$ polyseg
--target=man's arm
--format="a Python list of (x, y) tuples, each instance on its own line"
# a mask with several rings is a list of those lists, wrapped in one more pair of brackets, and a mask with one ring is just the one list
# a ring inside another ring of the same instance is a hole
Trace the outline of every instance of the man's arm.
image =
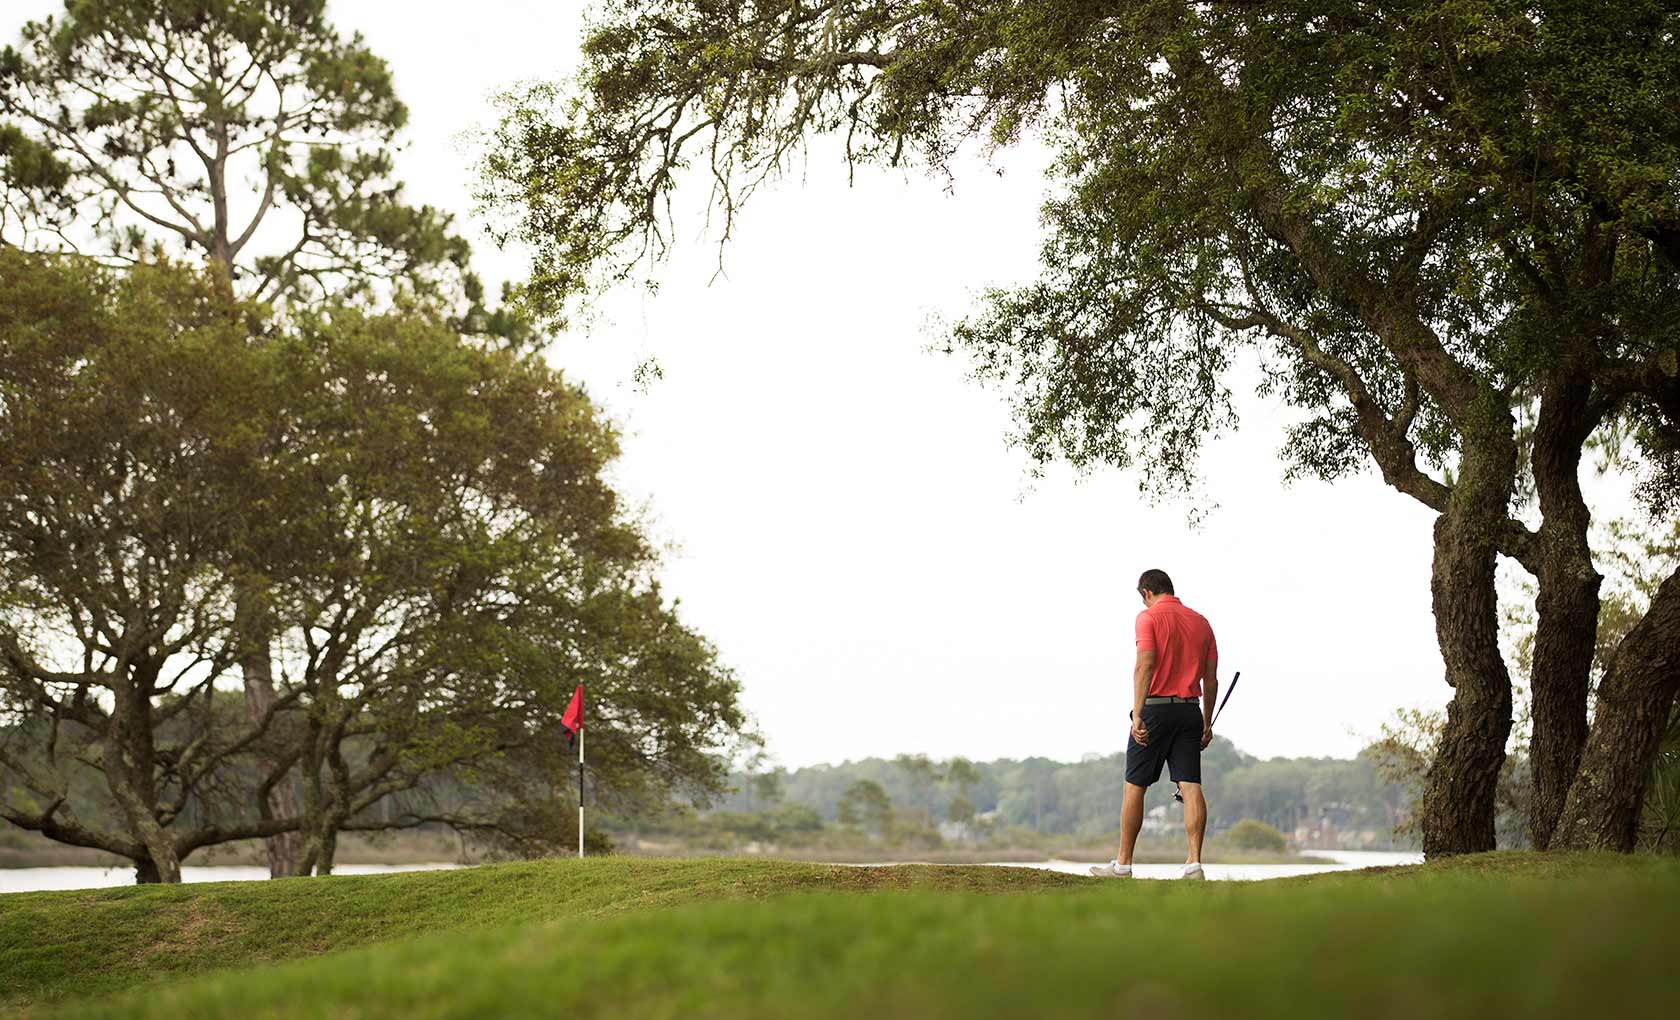
[(1134, 703), (1131, 717), (1133, 738), (1140, 744), (1147, 744), (1147, 731), (1143, 723), (1143, 709), (1156, 659), (1156, 653), (1154, 649), (1138, 650), (1134, 672)]

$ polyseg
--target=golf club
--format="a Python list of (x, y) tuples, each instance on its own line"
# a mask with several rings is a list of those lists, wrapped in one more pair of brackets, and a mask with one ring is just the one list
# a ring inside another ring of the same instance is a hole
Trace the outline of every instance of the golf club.
[[(1217, 721), (1225, 706), (1228, 702), (1240, 678), (1241, 672), (1237, 671), (1233, 675), (1230, 686), (1227, 690), (1224, 697), (1216, 708), (1215, 714), (1209, 724), (1210, 730)], [(1183, 798), (1176, 782), (1173, 800), (1182, 803)]]

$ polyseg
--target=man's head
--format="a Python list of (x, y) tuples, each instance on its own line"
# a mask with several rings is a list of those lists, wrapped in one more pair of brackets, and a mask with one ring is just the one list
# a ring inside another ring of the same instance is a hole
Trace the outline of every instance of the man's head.
[(1152, 606), (1160, 597), (1175, 594), (1172, 580), (1164, 571), (1157, 569), (1150, 569), (1143, 572), (1138, 581), (1137, 589), (1146, 606)]

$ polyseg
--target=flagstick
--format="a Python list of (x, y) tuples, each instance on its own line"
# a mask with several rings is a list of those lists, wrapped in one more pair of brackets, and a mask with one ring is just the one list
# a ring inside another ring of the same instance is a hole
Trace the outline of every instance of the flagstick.
[(581, 725), (578, 731), (578, 748), (579, 752), (578, 765), (579, 784), (578, 857), (582, 859), (584, 854), (584, 729)]

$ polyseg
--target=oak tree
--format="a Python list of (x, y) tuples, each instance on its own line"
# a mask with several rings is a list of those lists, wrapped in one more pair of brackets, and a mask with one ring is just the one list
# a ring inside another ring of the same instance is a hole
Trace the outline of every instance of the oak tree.
[[(357, 36), (345, 39), (326, 18), (324, 0), (161, 2), (157, 0), (76, 0), (56, 16), (22, 26), (20, 45), (0, 49), (0, 245), (82, 255), (122, 265), (161, 251), (220, 268), (234, 295), (266, 301), (285, 309), (331, 298), (378, 304), (423, 298), (449, 310), (451, 324), (465, 332), (526, 342), (533, 337), (526, 320), (486, 301), (483, 285), (470, 270), (468, 243), (454, 231), (448, 214), (406, 201), (394, 168), (399, 133), (408, 119), (388, 66)], [(262, 590), (263, 565), (249, 563), (242, 586), (240, 624), (246, 637), (239, 661), (253, 720), (276, 700), (267, 596)], [(268, 841), (274, 874), (295, 871), (298, 848), (289, 834)], [(290, 814), (295, 808), (292, 783), (279, 782), (262, 811)]]
[[(339, 833), (442, 824), (523, 853), (569, 844), (573, 778), (558, 724), (576, 682), (589, 684), (594, 796), (625, 815), (677, 793), (703, 800), (725, 781), (720, 751), (744, 728), (735, 679), (657, 588), (652, 551), (603, 475), (617, 451), (616, 435), (585, 394), (534, 354), (463, 338), (435, 315), (335, 307), (278, 321), (264, 305), (228, 302), (220, 274), (149, 262), (124, 270), (0, 249), (0, 562), (0, 818), (50, 837), (131, 857), (142, 881), (178, 881), (180, 862), (203, 846), (301, 832), (300, 871), (330, 873)], [(276, 697), (259, 715), (249, 715), (238, 681), (250, 563), (266, 563)], [(291, 812), (262, 810), (274, 785), (296, 775), (301, 803)]]
[(1600, 586), (1587, 537), (1592, 515), (1578, 480), (1583, 448), (1599, 430), (1615, 427), (1633, 435), (1650, 512), (1671, 515), (1680, 474), (1680, 338), (1673, 332), (1680, 267), (1680, 48), (1668, 4), (1455, 0), (1449, 3), (942, 2), (938, 0), (623, 0), (605, 5), (590, 26), (577, 79), (512, 92), (485, 167), (484, 201), (509, 213), (507, 235), (534, 248), (533, 299), (550, 315), (666, 252), (673, 189), (699, 176), (729, 236), (738, 204), (805, 154), (808, 139), (836, 135), (851, 166), (916, 162), (948, 174), (954, 151), (970, 139), (1004, 146), (1035, 130), (1055, 149), (1040, 281), (990, 295), (953, 336), (1014, 397), (1023, 440), (1038, 457), (1137, 468), (1156, 493), (1185, 488), (1205, 439), (1236, 424), (1228, 387), (1244, 359), (1260, 363), (1261, 386), (1302, 411), (1282, 451), (1289, 471), (1332, 479), (1366, 467), (1436, 514), (1431, 597), (1452, 705), (1423, 797), (1422, 838), (1431, 855), (1491, 848), (1497, 783), (1511, 720), (1511, 676), (1499, 648), (1494, 563), (1503, 554), (1537, 578), (1533, 836), (1539, 845), (1631, 847), (1644, 779), (1680, 683), (1680, 576), (1662, 585), (1599, 687), (1589, 736), (1589, 680)]

